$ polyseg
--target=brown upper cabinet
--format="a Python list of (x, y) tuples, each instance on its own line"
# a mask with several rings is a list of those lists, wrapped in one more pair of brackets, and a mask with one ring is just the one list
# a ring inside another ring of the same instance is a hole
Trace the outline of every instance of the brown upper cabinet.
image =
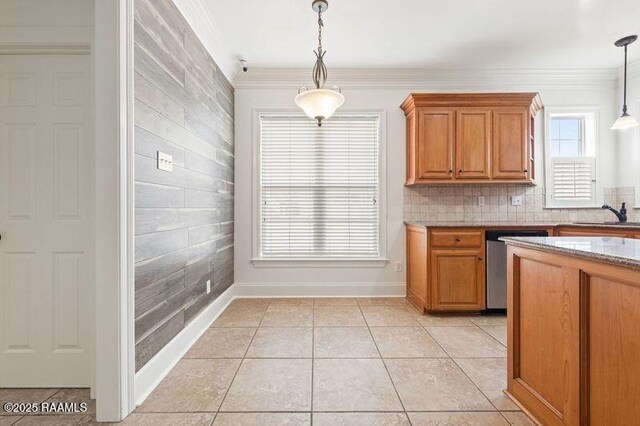
[(538, 93), (495, 93), (490, 94), (411, 94), (401, 105), (406, 117), (407, 131), (407, 174), (406, 185), (437, 183), (532, 183), (534, 176), (534, 118), (543, 106)]

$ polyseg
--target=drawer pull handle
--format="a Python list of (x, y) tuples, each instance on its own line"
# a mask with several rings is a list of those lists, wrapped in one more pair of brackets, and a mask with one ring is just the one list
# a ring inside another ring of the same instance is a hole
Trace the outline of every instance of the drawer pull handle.
[(456, 237), (455, 240), (456, 242), (460, 242), (461, 241), (460, 238)]

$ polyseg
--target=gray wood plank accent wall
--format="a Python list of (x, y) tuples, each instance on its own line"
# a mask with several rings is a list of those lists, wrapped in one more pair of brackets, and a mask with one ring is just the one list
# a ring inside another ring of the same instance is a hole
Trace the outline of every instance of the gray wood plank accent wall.
[[(202, 310), (233, 283), (233, 200), (234, 188), (233, 89), (171, 0), (135, 0), (135, 299), (136, 372), (144, 365)], [(157, 167), (157, 150), (173, 156), (173, 172), (160, 171)], [(211, 279), (211, 293), (206, 295), (206, 281)]]

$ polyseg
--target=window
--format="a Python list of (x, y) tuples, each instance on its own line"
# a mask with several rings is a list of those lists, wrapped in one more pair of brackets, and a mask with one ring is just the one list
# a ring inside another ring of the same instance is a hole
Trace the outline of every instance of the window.
[(547, 207), (592, 207), (597, 205), (595, 142), (595, 112), (553, 112), (547, 114), (547, 136), (546, 140), (547, 176)]
[(320, 127), (304, 116), (262, 115), (260, 119), (259, 245), (259, 257), (265, 259), (376, 259), (380, 258), (379, 163), (380, 116), (334, 116)]

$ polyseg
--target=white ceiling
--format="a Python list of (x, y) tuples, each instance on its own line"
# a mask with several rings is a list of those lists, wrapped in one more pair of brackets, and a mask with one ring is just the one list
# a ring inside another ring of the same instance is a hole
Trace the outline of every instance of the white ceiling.
[[(327, 53), (325, 59), (328, 66), (337, 68), (534, 69), (618, 68), (622, 65), (622, 49), (614, 47), (613, 42), (623, 36), (640, 33), (640, 0), (482, 0), (329, 0), (330, 6), (324, 17), (325, 24), (323, 45)], [(313, 52), (317, 43), (316, 17), (311, 8), (311, 0), (202, 0), (224, 42), (234, 55), (245, 58), (251, 67), (311, 67), (315, 59)], [(629, 48), (629, 61), (640, 59), (640, 40)]]

